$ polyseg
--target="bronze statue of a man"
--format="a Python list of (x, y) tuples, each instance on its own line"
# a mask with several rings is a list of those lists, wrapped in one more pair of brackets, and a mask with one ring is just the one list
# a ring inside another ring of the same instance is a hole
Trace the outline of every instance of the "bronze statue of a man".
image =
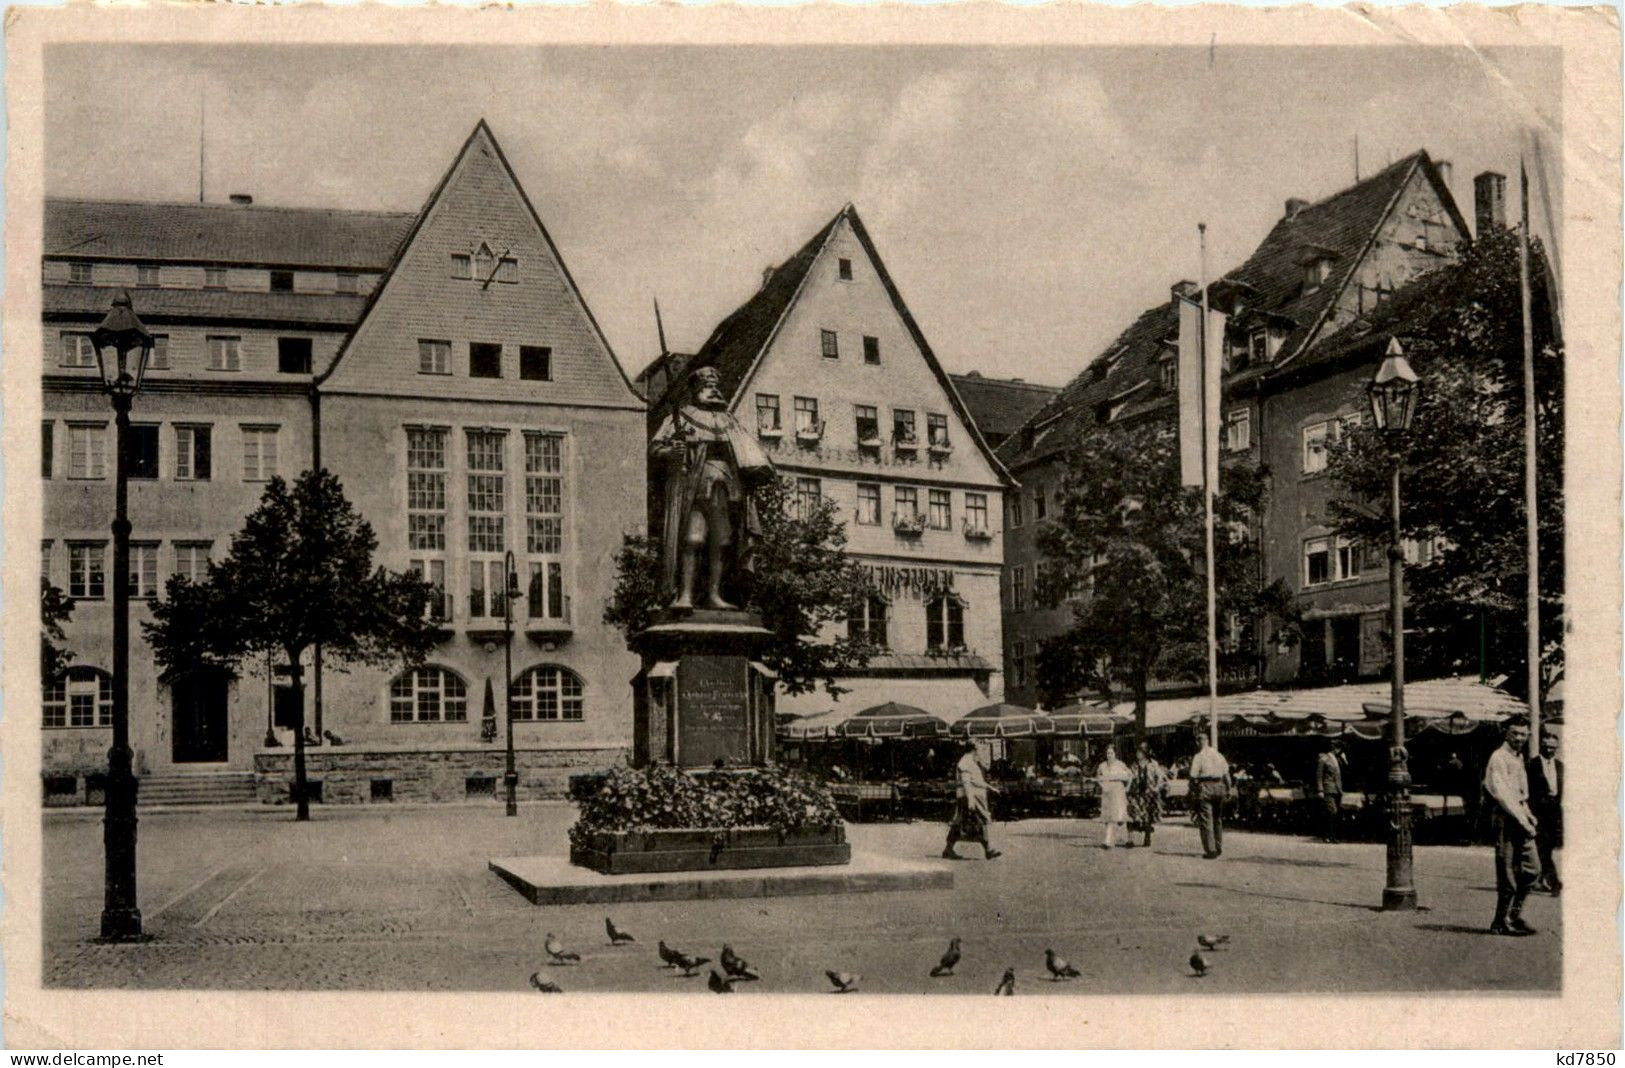
[(663, 484), (661, 603), (673, 608), (693, 608), (698, 597), (700, 552), (706, 553), (706, 588), (703, 607), (723, 610), (736, 608), (721, 595), (724, 578), (729, 574), (728, 549), (734, 548), (733, 571), (751, 571), (750, 543), (761, 531), (749, 490), (774, 474), (771, 460), (747, 429), (727, 411), (715, 367), (701, 367), (689, 376), (690, 401), (677, 407), (662, 423), (650, 443), (651, 460), (664, 464)]

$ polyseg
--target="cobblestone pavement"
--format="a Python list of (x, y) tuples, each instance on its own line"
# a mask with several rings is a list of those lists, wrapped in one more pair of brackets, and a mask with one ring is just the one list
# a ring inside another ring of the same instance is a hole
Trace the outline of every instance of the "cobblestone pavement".
[[(151, 941), (133, 946), (96, 944), (102, 881), (101, 822), (82, 813), (47, 813), (45, 829), (45, 981), (48, 986), (230, 989), (523, 990), (534, 970), (570, 991), (706, 991), (704, 978), (685, 979), (659, 965), (656, 939), (711, 957), (725, 940), (765, 974), (739, 993), (828, 990), (825, 969), (858, 972), (867, 992), (990, 992), (1006, 966), (1017, 968), (1019, 992), (1133, 993), (1449, 989), (1557, 990), (1561, 973), (1560, 902), (1536, 895), (1525, 914), (1541, 934), (1514, 940), (1484, 933), (1494, 905), (1492, 857), (1488, 848), (1428, 847), (1417, 849), (1417, 885), (1424, 912), (1387, 915), (1374, 910), (1384, 879), (1384, 848), (1371, 844), (1324, 845), (1282, 836), (1232, 833), (1222, 860), (1204, 861), (1189, 825), (1165, 824), (1151, 849), (1102, 851), (1097, 822), (1035, 820), (994, 826), (1003, 859), (956, 863), (954, 890), (535, 908), (485, 867), (489, 857), (564, 852), (571, 807), (540, 803), (505, 819), (499, 807), (319, 808), (310, 824), (295, 824), (287, 810), (142, 813), (140, 828), (140, 900)], [(942, 825), (926, 823), (851, 827), (855, 847), (902, 857), (930, 859), (941, 849)], [(1186, 961), (1200, 932), (1230, 934), (1206, 979), (1193, 978)], [(964, 960), (952, 978), (927, 977), (949, 936), (965, 939)], [(1084, 973), (1066, 984), (1045, 981), (1042, 952), (1052, 946)], [(583, 956), (580, 965), (547, 966), (540, 944), (549, 930)], [(639, 939), (635, 946), (611, 948), (603, 935), (606, 912)]]

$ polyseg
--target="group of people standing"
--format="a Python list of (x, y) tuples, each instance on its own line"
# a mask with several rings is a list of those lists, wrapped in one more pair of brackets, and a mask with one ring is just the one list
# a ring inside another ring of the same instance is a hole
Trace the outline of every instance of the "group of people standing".
[(1502, 745), (1489, 758), (1484, 777), (1484, 790), (1493, 805), (1492, 820), (1495, 830), (1497, 905), (1490, 933), (1512, 936), (1534, 935), (1535, 929), (1522, 918), (1525, 901), (1531, 891), (1538, 888), (1559, 896), (1562, 884), (1555, 865), (1554, 850), (1562, 844), (1562, 762), (1557, 758), (1558, 738), (1554, 731), (1542, 730), (1537, 753), (1529, 754), (1531, 726), (1521, 715), (1507, 722)]

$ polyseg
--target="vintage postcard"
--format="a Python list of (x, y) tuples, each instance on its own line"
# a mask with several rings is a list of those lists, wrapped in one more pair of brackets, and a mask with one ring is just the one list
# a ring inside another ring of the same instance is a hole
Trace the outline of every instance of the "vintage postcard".
[(1620, 228), (1619, 25), (1612, 9), (1102, 9), (1055, 6), (386, 10), (133, 7), (14, 11), (7, 20), (4, 823), (6, 1041), (15, 1048), (550, 1046), (1618, 1047), (1619, 1041)]

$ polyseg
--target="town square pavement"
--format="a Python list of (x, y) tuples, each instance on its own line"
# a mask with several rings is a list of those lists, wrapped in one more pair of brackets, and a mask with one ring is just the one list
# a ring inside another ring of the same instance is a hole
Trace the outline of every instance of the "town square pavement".
[[(991, 992), (1006, 967), (1017, 969), (1017, 993), (1168, 993), (1349, 990), (1557, 990), (1561, 973), (1560, 901), (1537, 894), (1525, 914), (1541, 933), (1519, 940), (1485, 934), (1495, 901), (1489, 848), (1419, 846), (1415, 868), (1422, 912), (1385, 914), (1375, 910), (1385, 878), (1381, 844), (1326, 845), (1280, 835), (1230, 833), (1222, 859), (1205, 861), (1189, 823), (1165, 823), (1151, 849), (1102, 851), (1096, 821), (1034, 820), (993, 826), (1002, 859), (958, 861), (952, 890), (560, 907), (534, 907), (485, 867), (489, 857), (565, 852), (571, 805), (541, 802), (505, 819), (500, 806), (320, 808), (308, 824), (295, 824), (288, 809), (143, 811), (140, 826), (140, 900), (151, 941), (136, 945), (96, 945), (102, 882), (102, 824), (94, 811), (48, 811), (44, 831), (44, 981), (48, 986), (230, 989), (524, 990), (533, 971), (568, 991), (706, 991), (705, 977), (686, 979), (659, 965), (656, 940), (709, 957), (726, 941), (764, 975), (740, 993), (829, 990), (826, 969), (860, 973), (865, 993)], [(940, 823), (853, 825), (849, 833), (856, 848), (917, 860), (937, 857), (943, 838)], [(1199, 933), (1230, 935), (1206, 978), (1194, 978), (1187, 962)], [(954, 934), (964, 939), (964, 959), (951, 978), (927, 975)], [(1083, 974), (1069, 983), (1048, 982), (1043, 965), (1046, 947), (1068, 958)], [(541, 945), (549, 931), (583, 958), (575, 965), (549, 965)], [(610, 947), (603, 932), (606, 913), (638, 939), (634, 946)]]

